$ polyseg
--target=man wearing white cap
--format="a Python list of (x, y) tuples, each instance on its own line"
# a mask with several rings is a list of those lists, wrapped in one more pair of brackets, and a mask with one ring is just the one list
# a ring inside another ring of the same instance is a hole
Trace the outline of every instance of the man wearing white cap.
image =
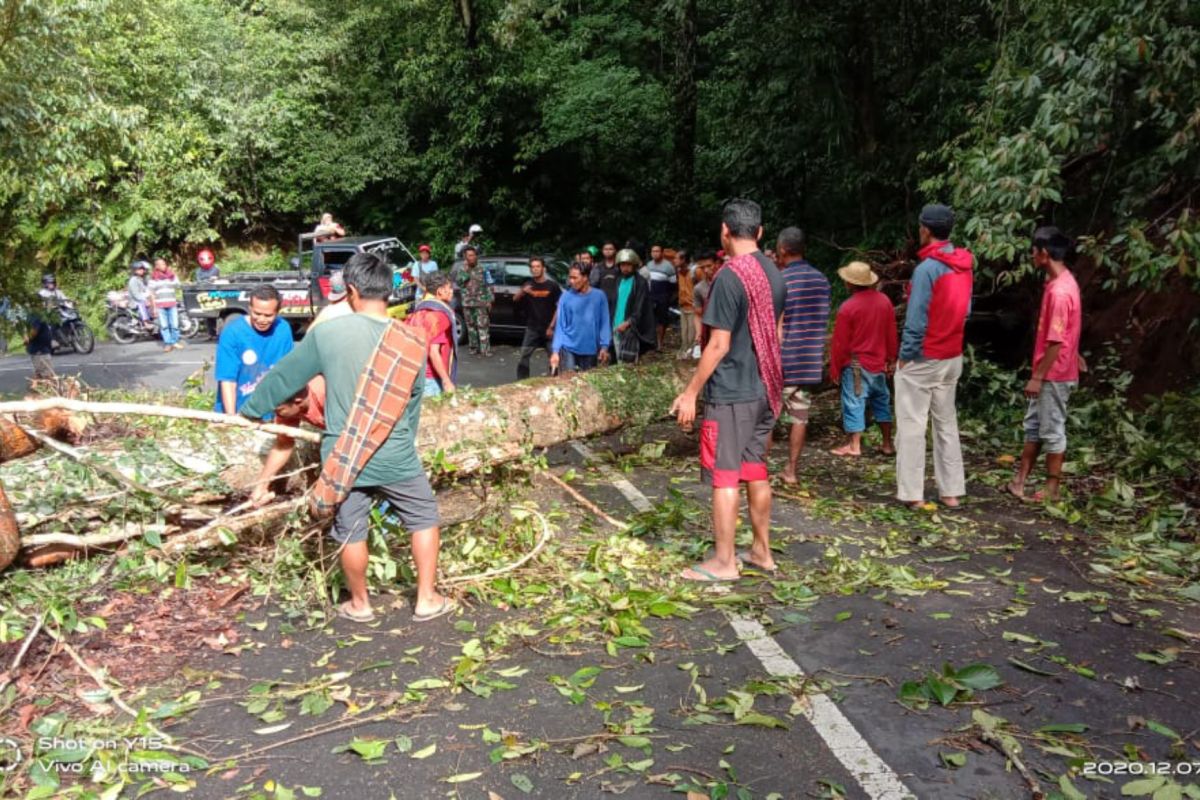
[(347, 290), (342, 271), (338, 270), (331, 273), (329, 277), (329, 286), (327, 296), (328, 303), (317, 315), (308, 328), (310, 330), (332, 319), (354, 313), (347, 300)]
[[(474, 237), (478, 234), (484, 233), (482, 227), (477, 224), (472, 224), (467, 233), (463, 237), (455, 246), (455, 258), (460, 259), (465, 248), (474, 244)], [(482, 254), (477, 244), (475, 246), (476, 252)]]

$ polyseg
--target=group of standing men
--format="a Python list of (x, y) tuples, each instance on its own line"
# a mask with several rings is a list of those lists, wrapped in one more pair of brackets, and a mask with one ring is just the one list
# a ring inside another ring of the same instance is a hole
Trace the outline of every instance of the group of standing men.
[[(783, 410), (791, 417), (788, 461), (781, 480), (795, 482), (797, 461), (803, 448), (812, 388), (821, 382), (830, 304), (829, 281), (806, 261), (803, 232), (790, 226), (779, 233), (773, 262), (760, 252), (761, 211), (753, 201), (735, 200), (725, 205), (720, 236), (729, 260), (718, 266), (702, 316), (703, 351), (696, 373), (670, 409), (681, 425), (691, 428), (701, 391), (705, 401), (700, 436), (701, 475), (713, 488), (714, 555), (684, 572), (683, 578), (703, 582), (736, 580), (743, 564), (771, 572), (776, 568), (769, 542), (771, 495), (766, 458), (772, 431)], [(867, 263), (851, 262), (837, 272), (851, 294), (837, 312), (830, 350), (830, 380), (840, 386), (843, 425), (850, 438), (834, 454), (859, 456), (868, 407), (883, 430), (882, 452), (896, 455), (896, 499), (911, 508), (925, 505), (926, 434), (932, 418), (934, 475), (941, 503), (956, 508), (966, 491), (956, 408), (956, 388), (962, 372), (965, 323), (971, 309), (974, 256), (950, 241), (955, 214), (945, 205), (930, 204), (919, 215), (920, 261), (910, 282), (903, 332), (898, 337), (893, 303), (878, 289), (879, 278)], [(1034, 346), (1033, 377), (1024, 388), (1028, 401), (1022, 462), (1007, 491), (1022, 499), (1057, 499), (1066, 442), (1066, 403), (1079, 377), (1081, 316), (1080, 290), (1065, 262), (1072, 243), (1057, 228), (1043, 227), (1032, 236), (1032, 259), (1047, 276)], [(734, 551), (739, 487), (745, 483), (753, 538), (749, 550)], [(1048, 477), (1045, 492), (1026, 498), (1024, 488), (1040, 452), (1045, 451)], [(897, 442), (893, 446), (889, 377), (895, 377)]]
[[(330, 513), (350, 596), (337, 613), (357, 622), (374, 620), (366, 583), (368, 521), (373, 497), (386, 499), (411, 535), (418, 582), (414, 619), (425, 622), (456, 607), (434, 587), (440, 538), (437, 504), (414, 447), (422, 397), (430, 381), (452, 380), (432, 343), (449, 327), (451, 353), (455, 336), (449, 276), (431, 275), (425, 296), (404, 324), (388, 317), (393, 270), (381, 257), (361, 252), (350, 259), (342, 275), (343, 311), (331, 304), (294, 349), (287, 324), (278, 319), (279, 296), (270, 285), (254, 290), (249, 317), (222, 332), (217, 364), (218, 408), (298, 426), (302, 420), (322, 429), (322, 472), (312, 495), (318, 513)], [(715, 554), (683, 572), (682, 578), (703, 582), (736, 580), (744, 566), (775, 571), (769, 537), (772, 495), (767, 464), (770, 434), (785, 407), (793, 419), (791, 446), (802, 445), (810, 388), (821, 379), (829, 305), (829, 284), (804, 258), (804, 234), (794, 227), (779, 232), (774, 262), (761, 252), (762, 210), (751, 200), (733, 200), (724, 206), (720, 234), (726, 258), (703, 273), (699, 339), (704, 344), (695, 374), (670, 407), (681, 425), (691, 428), (704, 395), (699, 452), (702, 479), (711, 485)], [(925, 429), (933, 416), (935, 477), (942, 503), (955, 507), (966, 492), (955, 410), (955, 389), (962, 370), (963, 331), (970, 308), (973, 256), (949, 241), (954, 219), (950, 208), (931, 204), (920, 215), (921, 260), (913, 276), (902, 337), (897, 337), (894, 311), (868, 264), (853, 261), (838, 272), (853, 294), (837, 311), (831, 351), (831, 378), (842, 387), (843, 419), (851, 440), (838, 453), (859, 454), (867, 405), (883, 426), (891, 422), (886, 375), (894, 374), (897, 394), (897, 498), (908, 505), (924, 504)], [(1066, 401), (1078, 377), (1079, 291), (1063, 260), (1071, 244), (1057, 229), (1042, 228), (1033, 236), (1033, 261), (1049, 275), (1039, 322), (1021, 468), (1008, 489), (1019, 497), (1038, 454), (1047, 451), (1047, 496), (1057, 492), (1065, 440)], [(569, 290), (555, 294), (540, 259), (534, 259), (522, 302), (541, 302), (532, 330), (539, 344), (550, 341), (552, 368), (586, 369), (624, 352), (616, 337), (635, 328), (651, 295), (636, 280), (637, 253), (613, 253), (619, 276), (614, 291), (606, 293), (603, 270), (595, 287), (583, 260), (571, 264)], [(748, 550), (735, 551), (740, 485), (746, 484), (753, 539)], [(281, 436), (263, 468), (278, 470), (292, 443)], [(253, 490), (259, 503), (270, 495), (262, 478)], [(789, 459), (790, 479), (795, 479), (795, 457)], [(884, 450), (890, 450), (890, 431), (885, 430)]]

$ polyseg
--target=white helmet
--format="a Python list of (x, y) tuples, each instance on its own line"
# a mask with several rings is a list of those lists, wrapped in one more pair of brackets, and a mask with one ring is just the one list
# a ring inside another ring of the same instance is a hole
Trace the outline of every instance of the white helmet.
[(469, 229), (469, 233), (473, 235), (484, 232), (481, 226), (477, 224), (472, 224)]

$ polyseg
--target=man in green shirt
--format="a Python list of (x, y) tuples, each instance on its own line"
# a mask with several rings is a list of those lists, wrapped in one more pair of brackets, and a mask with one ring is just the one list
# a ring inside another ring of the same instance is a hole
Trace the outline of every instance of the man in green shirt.
[[(414, 621), (426, 621), (454, 610), (454, 604), (435, 590), (440, 537), (437, 503), (418, 456), (415, 444), (425, 377), (423, 368), (416, 378), (411, 397), (397, 423), (356, 478), (352, 491), (337, 508), (331, 536), (341, 544), (340, 557), (351, 599), (339, 607), (339, 616), (365, 623), (375, 619), (367, 592), (366, 570), (368, 561), (367, 535), (373, 496), (385, 497), (410, 533), (418, 583)], [(323, 460), (328, 458), (355, 403), (357, 383), (390, 322), (386, 301), (392, 290), (392, 273), (385, 260), (373, 254), (361, 253), (350, 258), (343, 275), (354, 314), (336, 318), (308, 332), (300, 344), (267, 374), (239, 411), (245, 416), (258, 419), (271, 414), (279, 404), (297, 394), (315, 375), (324, 374), (326, 385), (325, 428), (321, 449)]]

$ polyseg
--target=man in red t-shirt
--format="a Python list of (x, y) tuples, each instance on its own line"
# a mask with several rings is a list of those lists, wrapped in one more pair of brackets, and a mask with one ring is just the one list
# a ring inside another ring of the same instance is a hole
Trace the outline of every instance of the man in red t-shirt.
[[(323, 376), (319, 375), (311, 380), (304, 389), (275, 409), (275, 423), (299, 427), (303, 421), (323, 431), (325, 427), (325, 382)], [(295, 440), (288, 436), (279, 433), (272, 448), (268, 453), (250, 498), (255, 506), (261, 506), (273, 498), (275, 493), (269, 488), (279, 472), (289, 461), (294, 451)]]
[[(1066, 423), (1068, 398), (1078, 381), (1080, 369), (1079, 344), (1081, 329), (1081, 300), (1079, 286), (1064, 262), (1071, 248), (1071, 241), (1055, 227), (1043, 227), (1034, 232), (1032, 251), (1033, 264), (1045, 272), (1048, 279), (1043, 292), (1033, 356), (1033, 374), (1023, 390), (1029, 401), (1024, 423), (1025, 443), (1018, 472), (1008, 486), (1008, 491), (1021, 500), (1058, 500), (1066, 445)], [(1042, 450), (1046, 453), (1047, 477), (1044, 490), (1026, 499), (1023, 488)]]
[(895, 311), (890, 300), (875, 288), (880, 280), (867, 263), (854, 261), (839, 269), (838, 273), (851, 293), (851, 297), (843, 303), (837, 312), (830, 354), (830, 379), (840, 385), (844, 428), (850, 438), (848, 443), (831, 451), (835, 455), (855, 457), (861, 455), (861, 439), (866, 427), (866, 407), (870, 405), (875, 422), (879, 424), (882, 434), (881, 453), (893, 456), (891, 398), (886, 377), (893, 373), (898, 353), (898, 339)]

